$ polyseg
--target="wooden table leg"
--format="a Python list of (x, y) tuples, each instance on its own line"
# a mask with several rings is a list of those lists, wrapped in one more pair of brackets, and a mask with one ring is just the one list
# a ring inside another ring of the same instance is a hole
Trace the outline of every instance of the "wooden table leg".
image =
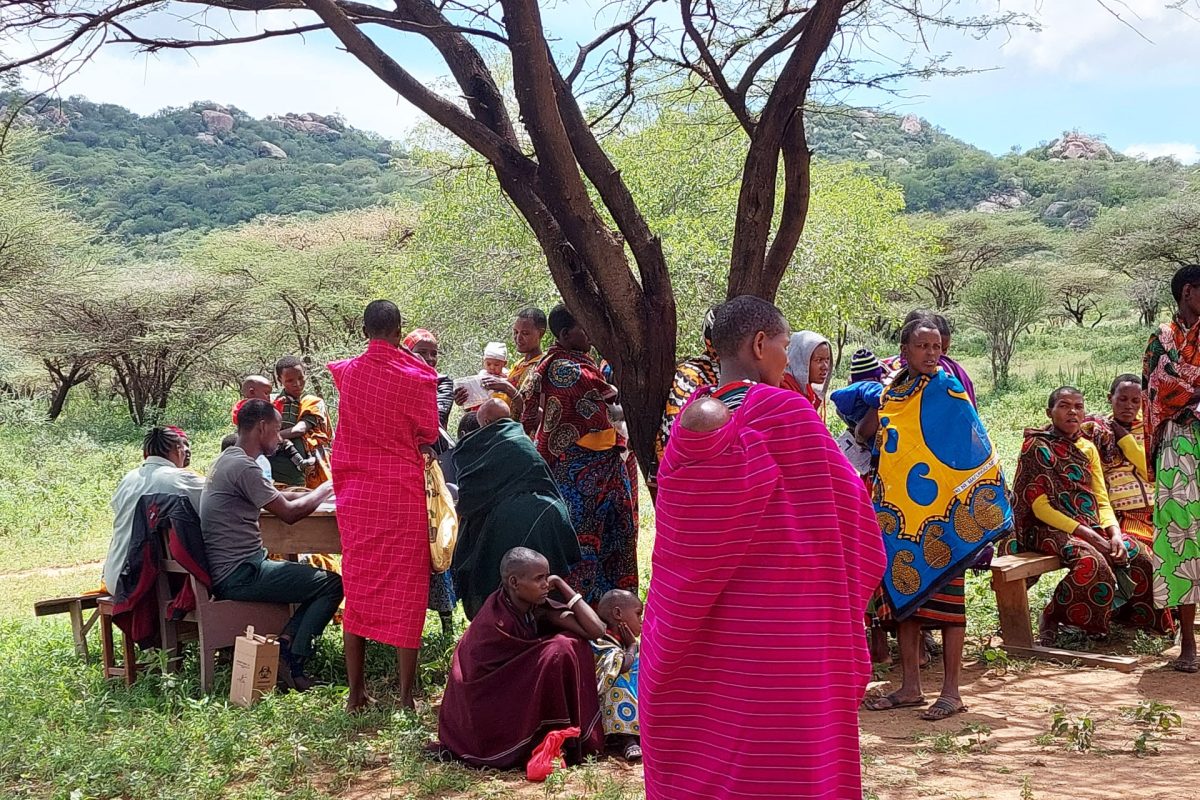
[(71, 623), (76, 654), (87, 663), (89, 657), (86, 639), (86, 629), (83, 618), (81, 601), (75, 600), (70, 603), (68, 610)]
[(1026, 587), (1024, 579), (1009, 581), (998, 581), (993, 577), (993, 589), (996, 596), (1001, 632), (1005, 647), (1009, 646), (1026, 649), (1033, 647), (1033, 635)]

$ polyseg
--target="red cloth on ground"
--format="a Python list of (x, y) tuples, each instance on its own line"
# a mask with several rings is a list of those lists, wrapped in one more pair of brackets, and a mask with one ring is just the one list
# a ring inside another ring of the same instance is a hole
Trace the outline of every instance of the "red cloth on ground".
[(559, 632), (518, 614), (500, 588), (490, 596), (471, 623), (455, 651), (439, 715), (439, 737), (442, 748), (473, 766), (501, 769), (523, 768), (548, 731), (577, 726), (583, 733), (564, 747), (568, 763), (580, 763), (585, 757), (603, 751), (604, 737), (591, 644), (569, 633)]
[(327, 365), (340, 395), (337, 433), (333, 442), (332, 465), (338, 523), (343, 550), (342, 575), (345, 594), (344, 629), (353, 634), (403, 648), (420, 647), (428, 594), (430, 559), (423, 459), (418, 446), (433, 443), (438, 435), (435, 371), (414, 355), (379, 340), (371, 340), (364, 355)]
[(656, 511), (657, 533), (641, 648), (639, 704), (647, 800), (756, 800), (773, 797), (849, 800), (861, 796), (858, 708), (871, 672), (862, 619), (869, 599), (884, 573), (884, 546), (866, 490), (809, 404), (794, 392), (755, 384), (729, 422), (715, 432), (700, 433), (675, 425), (660, 471)]

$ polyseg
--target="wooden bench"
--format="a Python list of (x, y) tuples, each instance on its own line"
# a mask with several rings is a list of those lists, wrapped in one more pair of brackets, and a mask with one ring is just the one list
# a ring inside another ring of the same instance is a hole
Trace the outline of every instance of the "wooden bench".
[(996, 596), (1004, 651), (1014, 656), (1078, 663), (1090, 666), (1109, 668), (1122, 672), (1132, 672), (1138, 661), (1131, 657), (1091, 653), (1044, 646), (1036, 643), (1030, 617), (1026, 579), (1064, 568), (1058, 556), (1033, 553), (997, 556), (992, 563), (992, 586)]
[[(50, 616), (64, 613), (69, 614), (71, 623), (76, 653), (87, 663), (89, 659), (87, 640), (87, 634), (95, 624), (99, 616), (98, 601), (106, 596), (96, 593), (92, 594), (55, 598), (34, 602), (34, 617)], [(84, 611), (92, 611), (85, 621)]]

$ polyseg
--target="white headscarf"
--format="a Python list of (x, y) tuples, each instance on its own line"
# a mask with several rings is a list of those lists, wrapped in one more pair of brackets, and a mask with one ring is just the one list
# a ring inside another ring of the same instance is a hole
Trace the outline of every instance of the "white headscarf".
[[(832, 355), (832, 349), (829, 340), (817, 333), (805, 330), (792, 333), (787, 350), (788, 362), (787, 371), (802, 387), (811, 385), (809, 370), (812, 356), (815, 350), (822, 344), (829, 345)], [(822, 385), (812, 387), (822, 401), (826, 396), (832, 373), (832, 369)]]

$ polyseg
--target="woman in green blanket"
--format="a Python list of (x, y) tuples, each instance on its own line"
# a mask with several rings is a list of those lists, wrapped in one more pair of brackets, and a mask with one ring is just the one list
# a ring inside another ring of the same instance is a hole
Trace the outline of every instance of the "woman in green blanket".
[(544, 555), (549, 563), (551, 574), (568, 575), (581, 558), (578, 541), (567, 508), (542, 456), (503, 402), (493, 399), (483, 404), (476, 413), (481, 428), (464, 436), (452, 453), (458, 476), (459, 535), (452, 566), (456, 588), (468, 619), (472, 619), (489, 596), (499, 588), (501, 581), (499, 567), (502, 556), (514, 547), (526, 547)]

